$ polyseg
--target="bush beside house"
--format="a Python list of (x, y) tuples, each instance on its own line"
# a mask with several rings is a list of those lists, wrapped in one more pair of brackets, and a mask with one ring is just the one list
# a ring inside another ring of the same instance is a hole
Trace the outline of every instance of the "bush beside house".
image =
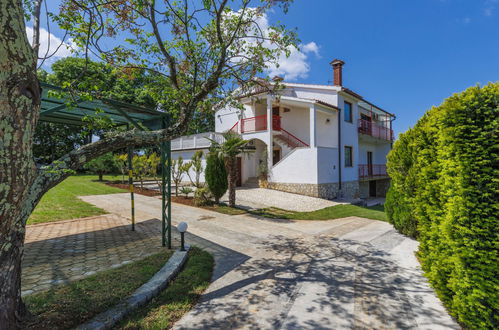
[(228, 188), (228, 184), (227, 173), (225, 165), (223, 158), (216, 153), (210, 152), (207, 156), (206, 162), (205, 175), (207, 185), (217, 204), (219, 203), (220, 198), (224, 195)]
[(499, 222), (498, 218), (499, 208), (497, 201), (499, 176), (499, 83), (491, 83), (483, 87), (472, 87), (447, 99), (443, 104), (428, 111), (415, 127), (400, 136), (388, 158), (388, 171), (392, 179), (385, 206), (389, 219), (399, 231), (420, 240), (419, 257), (423, 268), (431, 283), (451, 313), (467, 328), (480, 329), (499, 328), (499, 263)]

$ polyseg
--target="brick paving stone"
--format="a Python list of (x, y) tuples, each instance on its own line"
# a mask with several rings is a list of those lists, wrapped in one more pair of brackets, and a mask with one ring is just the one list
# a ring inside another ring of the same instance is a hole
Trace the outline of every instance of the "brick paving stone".
[(114, 214), (107, 214), (99, 216), (27, 226), (25, 252), (23, 261), (22, 290), (23, 295), (35, 293), (57, 285), (95, 274), (100, 271), (121, 266), (121, 265), (142, 259), (147, 256), (162, 251), (160, 234), (161, 222), (156, 219), (144, 219), (136, 225), (136, 231), (132, 232), (129, 219), (123, 216)]

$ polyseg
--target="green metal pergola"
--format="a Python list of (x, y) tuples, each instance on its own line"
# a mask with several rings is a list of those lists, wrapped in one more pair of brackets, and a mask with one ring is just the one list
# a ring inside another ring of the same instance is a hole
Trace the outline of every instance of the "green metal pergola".
[[(63, 88), (41, 82), (42, 92), (42, 97), (39, 121), (61, 124), (80, 126), (86, 126), (85, 118), (99, 116), (108, 118), (114, 127), (126, 126), (128, 128), (132, 126), (141, 130), (155, 130), (168, 127), (169, 123), (169, 117), (167, 113), (110, 99), (102, 98), (87, 100), (74, 98)], [(162, 245), (172, 249), (171, 224), (171, 145), (168, 141), (160, 144), (162, 187), (160, 187), (162, 198)], [(129, 186), (131, 199), (131, 230), (135, 231), (135, 216), (134, 193), (132, 160), (133, 148), (128, 147)]]

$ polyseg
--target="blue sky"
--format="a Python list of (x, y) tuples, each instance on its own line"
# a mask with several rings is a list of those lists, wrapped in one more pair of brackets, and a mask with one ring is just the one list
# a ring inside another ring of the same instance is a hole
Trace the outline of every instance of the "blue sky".
[[(287, 62), (282, 74), (294, 82), (328, 84), (332, 79), (332, 70), (328, 63), (335, 57), (346, 61), (343, 76), (344, 85), (360, 94), (368, 100), (397, 115), (394, 125), (396, 133), (403, 132), (413, 125), (431, 106), (440, 104), (445, 98), (470, 86), (499, 80), (499, 0), (317, 0), (296, 0), (286, 16), (277, 11), (267, 17), (271, 23), (280, 21), (290, 28), (296, 28), (303, 45), (301, 52)], [(64, 33), (52, 25), (53, 35), (61, 37)], [(56, 1), (49, 4), (55, 5)]]
[(299, 82), (326, 84), (332, 80), (332, 71), (328, 64), (334, 57), (345, 60), (343, 84), (376, 104), (396, 114), (398, 119), (394, 122), (396, 133), (402, 132), (414, 125), (427, 109), (442, 102), (445, 98), (470, 86), (499, 80), (499, 0), (419, 0), (415, 1), (399, 0), (296, 0), (287, 15), (270, 16), (270, 20), (278, 19), (290, 27), (297, 27), (302, 43), (315, 42), (319, 48), (319, 57), (312, 55), (307, 56), (310, 68), (306, 78), (300, 78)]

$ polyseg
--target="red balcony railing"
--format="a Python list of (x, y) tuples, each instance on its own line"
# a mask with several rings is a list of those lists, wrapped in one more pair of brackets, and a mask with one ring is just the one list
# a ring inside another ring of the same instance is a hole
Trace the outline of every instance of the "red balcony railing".
[[(247, 133), (267, 130), (267, 115), (255, 116), (257, 117), (246, 118), (241, 120), (241, 133)], [(280, 116), (275, 116), (275, 114), (272, 118), (272, 122), (273, 130), (281, 130), (281, 120)]]
[(358, 165), (359, 171), (359, 178), (381, 177), (388, 176), (385, 164), (360, 164)]
[(390, 129), (381, 125), (375, 123), (364, 119), (359, 119), (358, 128), (359, 133), (360, 133), (372, 136), (376, 138), (384, 139), (385, 140), (392, 141), (393, 139), (393, 130)]

